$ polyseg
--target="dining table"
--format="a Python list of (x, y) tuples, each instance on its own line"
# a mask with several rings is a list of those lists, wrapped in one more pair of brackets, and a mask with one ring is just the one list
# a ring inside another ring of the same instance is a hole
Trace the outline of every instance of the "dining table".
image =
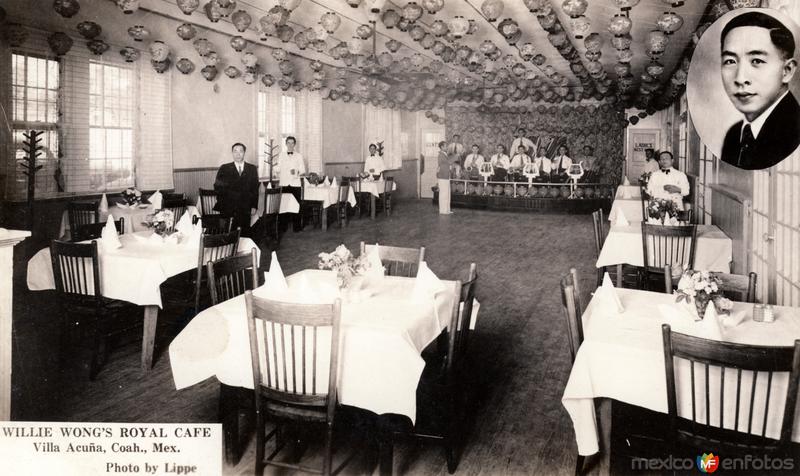
[(641, 192), (639, 187), (621, 185), (617, 189), (612, 205), (611, 209), (608, 215), (608, 220), (614, 223), (617, 219), (620, 211), (628, 222), (639, 222), (643, 221), (643, 216)]
[[(300, 209), (299, 203), (292, 193), (281, 192), (281, 199), (279, 207), (279, 214), (283, 214), (287, 213), (294, 214), (299, 213)], [(265, 196), (267, 187), (272, 185), (265, 186), (265, 182), (262, 182), (259, 186), (259, 191), (257, 213), (251, 217), (251, 226), (253, 226), (264, 213), (265, 205)]]
[[(107, 298), (125, 301), (142, 307), (144, 316), (141, 364), (143, 370), (147, 371), (152, 367), (158, 312), (162, 305), (160, 285), (170, 277), (196, 268), (198, 264), (199, 242), (181, 237), (179, 241), (161, 240), (153, 236), (153, 231), (142, 231), (118, 235), (122, 246), (117, 249), (107, 249), (103, 245), (102, 239), (98, 239), (98, 256), (102, 295)], [(27, 286), (30, 291), (51, 290), (56, 289), (51, 260), (50, 247), (38, 251), (27, 263)], [(250, 238), (240, 237), (238, 245), (238, 251), (249, 253), (252, 248), (261, 251)]]
[[(642, 238), (642, 228), (640, 222), (635, 222), (628, 225), (610, 225), (609, 232), (604, 242), (596, 263), (596, 267), (617, 266), (617, 286), (621, 286), (623, 274), (620, 267), (624, 264), (640, 267), (644, 267), (644, 256)], [(697, 225), (697, 240), (695, 244), (695, 269), (718, 272), (730, 272), (730, 263), (732, 259), (733, 247), (732, 240), (720, 229), (714, 225)]]
[[(415, 292), (415, 278), (387, 276), (367, 280), (356, 294), (339, 290), (334, 270), (304, 270), (287, 277), (289, 292), (285, 299), (308, 303), (330, 302), (342, 297), (339, 366), (337, 388), (339, 403), (372, 411), (378, 415), (391, 414), (406, 415), (412, 422), (416, 419), (417, 386), (425, 364), (421, 353), (449, 324), (454, 300), (459, 299), (460, 292), (455, 281), (442, 280), (442, 292), (421, 295)], [(172, 342), (169, 347), (170, 364), (176, 389), (184, 389), (214, 376), (223, 386), (254, 389), (245, 298), (241, 295), (211, 307), (198, 314)], [(236, 444), (238, 419), (224, 418), (226, 448)], [(269, 290), (263, 285), (253, 291), (254, 296), (264, 296)], [(319, 380), (328, 381), (327, 374)]]
[[(156, 212), (152, 204), (139, 204), (129, 205), (122, 203), (110, 203), (107, 208), (102, 208), (98, 210), (99, 222), (106, 222), (110, 214), (117, 220), (124, 217), (124, 233), (130, 233), (140, 231), (145, 231), (148, 229), (145, 224), (147, 216)], [(65, 240), (69, 240), (71, 236), (70, 224), (67, 209), (62, 213), (58, 236)], [(192, 205), (187, 207), (187, 211), (192, 216), (199, 216), (199, 208)], [(175, 217), (176, 221), (181, 217)]]
[[(385, 193), (386, 182), (384, 179), (374, 180), (370, 179), (370, 180), (365, 179), (361, 181), (361, 193), (369, 193), (370, 201), (370, 218), (375, 220), (376, 214), (376, 200), (379, 199), (381, 194)], [(396, 182), (392, 181), (392, 191), (396, 191), (397, 187)]]
[[(320, 202), (322, 208), (321, 225), (323, 230), (327, 230), (327, 208), (337, 203), (339, 199), (339, 188), (326, 183), (322, 183), (315, 185), (306, 183), (303, 192), (305, 201), (313, 201)], [(355, 194), (351, 186), (348, 190), (347, 204), (348, 202), (352, 207), (357, 205)]]
[[(667, 389), (661, 324), (670, 324), (673, 331), (700, 337), (750, 345), (793, 346), (795, 339), (800, 339), (800, 308), (779, 306), (774, 307), (775, 322), (757, 322), (753, 320), (753, 303), (734, 302), (729, 315), (719, 315), (719, 334), (709, 333), (708, 322), (694, 320), (684, 303), (677, 304), (673, 295), (617, 287), (616, 291), (623, 308), (622, 312), (606, 303), (599, 292), (595, 293), (582, 316), (584, 339), (576, 355), (562, 398), (562, 403), (573, 423), (579, 454), (586, 456), (599, 452), (599, 437), (593, 398), (607, 398), (667, 414)], [(704, 387), (702, 382), (693, 382), (690, 366), (686, 360), (678, 359), (676, 363), (676, 384), (679, 416), (691, 416), (691, 388), (693, 383)], [(788, 373), (774, 373), (769, 409), (781, 409), (785, 401)], [(721, 382), (733, 390), (737, 382), (736, 369), (726, 369), (724, 379), (718, 367), (710, 369), (709, 378), (710, 387), (719, 389)], [(753, 422), (762, 422), (767, 378), (757, 379)], [(779, 437), (782, 415), (769, 413), (767, 419), (766, 436)], [(733, 398), (725, 399), (724, 428), (734, 429), (735, 402)], [(710, 407), (711, 425), (719, 426), (719, 403), (711, 401)], [(800, 412), (795, 417), (792, 440), (800, 443)], [(753, 372), (743, 371), (741, 384), (743, 389), (752, 386)], [(738, 430), (745, 432), (748, 419), (743, 408)], [(699, 401), (698, 419), (703, 420), (708, 409)], [(708, 313), (706, 319), (715, 318)]]

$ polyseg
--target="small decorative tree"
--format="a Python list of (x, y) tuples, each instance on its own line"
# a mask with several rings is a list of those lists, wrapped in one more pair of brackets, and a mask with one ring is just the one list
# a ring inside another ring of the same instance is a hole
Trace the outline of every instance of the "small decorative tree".
[(40, 144), (43, 131), (30, 130), (24, 133), (23, 149), (26, 155), (18, 161), (23, 168), (23, 172), (28, 178), (27, 196), (28, 208), (28, 227), (32, 228), (34, 221), (33, 213), (34, 211), (35, 185), (35, 177), (37, 172), (42, 169), (43, 165), (37, 165), (36, 161), (44, 147)]
[(274, 161), (280, 147), (279, 145), (274, 145), (274, 140), (270, 138), (269, 142), (265, 142), (267, 149), (265, 153), (266, 157), (264, 161), (268, 167), (268, 172), (269, 182), (271, 183), (273, 179), (273, 171)]

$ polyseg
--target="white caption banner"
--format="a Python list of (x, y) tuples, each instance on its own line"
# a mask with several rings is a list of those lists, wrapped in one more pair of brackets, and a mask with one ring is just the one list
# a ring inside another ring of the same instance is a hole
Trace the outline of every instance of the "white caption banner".
[(92, 423), (0, 422), (0, 459), (3, 473), (17, 475), (39, 475), (50, 474), (83, 476), (92, 475), (159, 475), (179, 476), (196, 475), (222, 475), (222, 424), (146, 424)]

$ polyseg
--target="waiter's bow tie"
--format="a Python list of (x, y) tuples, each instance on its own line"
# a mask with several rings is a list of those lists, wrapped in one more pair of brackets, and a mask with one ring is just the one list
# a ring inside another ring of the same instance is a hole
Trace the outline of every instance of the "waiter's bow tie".
[(670, 169), (661, 169), (661, 170), (663, 173), (668, 174), (670, 173)]
[(287, 152), (288, 155), (292, 155), (294, 153), (292, 152)]

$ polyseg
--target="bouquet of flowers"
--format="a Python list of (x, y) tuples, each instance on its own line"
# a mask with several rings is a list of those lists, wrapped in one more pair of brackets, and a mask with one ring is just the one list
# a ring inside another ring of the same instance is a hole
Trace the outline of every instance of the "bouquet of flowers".
[(706, 308), (711, 301), (714, 305), (719, 313), (728, 313), (732, 307), (732, 302), (728, 299), (723, 297), (719, 289), (721, 283), (718, 277), (706, 271), (697, 271), (686, 269), (682, 274), (678, 284), (678, 288), (676, 292), (676, 302), (685, 301), (690, 304), (694, 301), (697, 313), (700, 320), (704, 317)]
[(128, 188), (121, 193), (126, 203), (130, 206), (137, 205), (141, 203), (142, 199), (142, 192), (134, 188)]
[(360, 275), (367, 271), (370, 267), (369, 261), (365, 255), (355, 257), (344, 244), (340, 244), (332, 253), (319, 253), (318, 269), (335, 270), (337, 273), (337, 282), (340, 288), (346, 288), (354, 276)]
[(663, 224), (668, 222), (677, 224), (677, 218), (679, 210), (677, 205), (674, 201), (667, 199), (650, 199), (648, 202), (647, 211), (648, 217), (657, 221), (659, 221)]
[(154, 230), (154, 232), (161, 236), (165, 236), (175, 232), (167, 230), (173, 230), (174, 220), (174, 215), (172, 211), (168, 209), (162, 209), (151, 215), (147, 215), (146, 220), (146, 225)]
[(310, 185), (317, 185), (321, 183), (325, 179), (318, 174), (314, 172), (310, 172), (312, 173), (307, 174), (306, 179)]

